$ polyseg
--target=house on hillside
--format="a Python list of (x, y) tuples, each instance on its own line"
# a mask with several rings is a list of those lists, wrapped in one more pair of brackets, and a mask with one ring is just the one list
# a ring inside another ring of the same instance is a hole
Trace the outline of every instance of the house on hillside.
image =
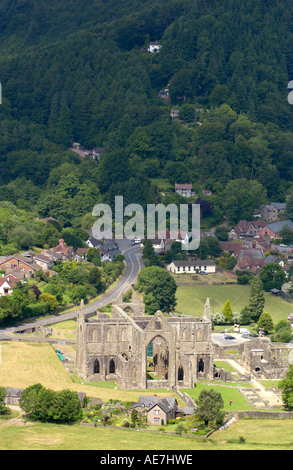
[(199, 273), (203, 273), (208, 274), (216, 272), (216, 266), (213, 260), (198, 260), (188, 261), (174, 260), (167, 266), (167, 270), (175, 274), (181, 274), (188, 273), (192, 274)]
[(273, 202), (267, 205), (262, 205), (260, 208), (260, 216), (262, 219), (270, 222), (274, 222), (279, 220), (281, 214), (285, 211), (286, 207), (286, 203), (279, 203)]
[(262, 228), (265, 227), (266, 223), (265, 222), (260, 220), (258, 221), (253, 221), (241, 220), (237, 225), (232, 227), (228, 233), (229, 239), (236, 239), (248, 237), (253, 237), (257, 236)]
[(179, 194), (184, 197), (191, 197), (195, 196), (195, 193), (192, 188), (192, 183), (186, 184), (175, 183), (175, 191), (178, 195)]
[(2, 269), (6, 271), (6, 273), (8, 269), (20, 269), (25, 275), (25, 277), (31, 277), (36, 271), (40, 270), (40, 266), (32, 262), (27, 261), (27, 259), (21, 255), (11, 255), (4, 260), (0, 262), (0, 269)]
[(293, 232), (293, 222), (290, 220), (283, 220), (285, 221), (281, 221), (266, 225), (259, 231), (259, 235), (262, 237), (269, 239), (279, 239), (281, 238), (279, 234), (282, 229), (286, 226), (288, 226)]
[(34, 262), (35, 264), (40, 266), (40, 269), (45, 272), (46, 272), (50, 271), (54, 263), (55, 262), (51, 259), (45, 251), (44, 253), (40, 254), (34, 254), (34, 258), (33, 256)]
[(7, 277), (2, 277), (4, 278), (0, 278), (0, 297), (6, 296), (12, 294), (13, 290), (14, 286), (15, 288), (16, 283), (12, 281)]
[(242, 241), (220, 241), (220, 244), (223, 251), (232, 255), (236, 257), (238, 257), (240, 252), (245, 246)]
[(66, 261), (73, 260), (76, 258), (76, 254), (74, 248), (66, 245), (66, 244), (64, 241), (64, 239), (59, 239), (59, 243), (58, 246), (51, 248), (51, 252), (52, 251), (61, 255), (62, 255), (62, 259)]
[(147, 51), (153, 53), (158, 53), (160, 50), (162, 46), (160, 42), (156, 41), (152, 41), (154, 42), (150, 42)]
[(101, 240), (97, 239), (93, 237), (91, 237), (85, 242), (89, 247), (98, 249), (99, 248), (102, 246)]

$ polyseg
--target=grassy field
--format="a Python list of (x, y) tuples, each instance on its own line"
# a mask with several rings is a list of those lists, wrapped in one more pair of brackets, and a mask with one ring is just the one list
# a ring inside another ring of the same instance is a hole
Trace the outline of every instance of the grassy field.
[[(210, 299), (211, 313), (221, 312), (225, 303), (229, 298), (233, 312), (240, 312), (243, 307), (248, 304), (250, 293), (250, 286), (246, 285), (242, 286), (237, 284), (238, 285), (231, 285), (195, 286), (178, 286), (176, 295), (177, 301), (176, 311), (180, 313), (184, 313), (189, 315), (202, 316), (204, 307), (207, 297)], [(265, 305), (264, 310), (270, 313), (275, 323), (282, 319), (286, 319), (288, 314), (293, 312), (293, 304), (289, 303), (282, 299), (274, 296), (269, 293), (265, 293)]]
[(29, 423), (24, 426), (16, 423), (9, 426), (8, 422), (0, 423), (0, 450), (100, 450), (107, 451), (123, 450), (127, 451), (136, 450), (163, 450), (167, 451), (206, 450), (293, 450), (293, 420), (272, 420), (242, 420), (235, 423), (226, 430), (216, 432), (207, 439), (184, 435), (180, 436), (167, 435), (162, 432), (149, 433), (149, 432), (119, 429), (110, 429), (106, 427), (97, 428), (74, 425), (70, 426), (51, 424)]
[[(100, 383), (84, 384), (72, 381), (55, 352), (53, 347), (47, 343), (11, 342), (1, 342), (1, 353), (2, 361), (0, 365), (0, 386), (16, 388), (25, 388), (36, 383), (41, 383), (44, 387), (56, 390), (61, 390), (66, 388), (80, 392), (84, 392), (89, 397), (97, 397), (104, 401), (109, 400), (109, 398), (125, 401), (131, 401), (136, 402), (141, 394), (152, 395), (158, 391), (154, 390), (123, 390), (115, 387), (115, 383)], [(66, 347), (73, 356), (74, 352), (71, 346), (62, 346), (62, 349), (65, 353)], [(176, 394), (165, 391), (160, 391), (165, 396), (177, 396)]]

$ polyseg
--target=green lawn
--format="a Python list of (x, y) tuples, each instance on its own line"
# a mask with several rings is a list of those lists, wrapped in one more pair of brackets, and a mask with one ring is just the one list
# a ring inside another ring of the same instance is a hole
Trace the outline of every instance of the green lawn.
[[(204, 389), (212, 389), (217, 392), (221, 394), (224, 402), (224, 409), (228, 411), (235, 410), (252, 410), (252, 407), (237, 388), (228, 387), (224, 386), (216, 385), (207, 385), (203, 383), (197, 383), (195, 389), (184, 389), (186, 390), (181, 389), (182, 393), (184, 391), (194, 399), (197, 399), (200, 393)], [(233, 405), (229, 405), (231, 400), (233, 401)]]
[[(243, 307), (248, 304), (250, 293), (250, 286), (246, 285), (242, 286), (237, 284), (238, 285), (223, 285), (219, 286), (215, 285), (211, 286), (178, 286), (176, 295), (177, 301), (176, 312), (183, 313), (190, 315), (201, 316), (203, 313), (204, 307), (207, 297), (210, 299), (211, 313), (221, 312), (227, 299), (230, 299), (233, 312), (240, 312)], [(287, 318), (288, 313), (293, 313), (293, 303), (289, 303), (282, 299), (274, 296), (269, 293), (265, 293), (265, 305), (264, 310), (270, 313), (275, 323), (282, 319)]]

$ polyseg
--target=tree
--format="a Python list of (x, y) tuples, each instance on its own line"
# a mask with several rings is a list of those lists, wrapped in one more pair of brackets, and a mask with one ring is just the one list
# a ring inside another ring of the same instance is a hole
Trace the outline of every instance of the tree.
[(268, 263), (261, 268), (259, 275), (259, 277), (262, 281), (264, 290), (268, 292), (269, 291), (274, 288), (277, 289), (281, 289), (282, 286), (285, 280), (286, 276), (284, 269), (278, 264), (276, 263)]
[(266, 312), (263, 312), (260, 316), (260, 317), (257, 324), (258, 326), (258, 328), (263, 328), (266, 334), (267, 334), (274, 329), (274, 325), (270, 313)]
[(293, 366), (291, 363), (287, 372), (286, 376), (278, 385), (278, 389), (279, 387), (282, 391), (282, 398), (285, 410), (292, 411), (293, 409)]
[(20, 407), (26, 412), (31, 419), (35, 420), (39, 420), (43, 422), (71, 423), (77, 421), (82, 418), (81, 402), (76, 392), (70, 390), (52, 391), (54, 390), (44, 388), (41, 384), (35, 384), (24, 389), (20, 397), (19, 402)]
[(232, 318), (232, 310), (230, 302), (230, 300), (227, 300), (224, 305), (223, 309), (223, 313), (225, 317), (226, 321), (226, 323), (230, 323)]
[(286, 223), (286, 226), (285, 224), (281, 230), (280, 230), (279, 234), (281, 238), (283, 243), (288, 244), (292, 244), (293, 242), (293, 231)]
[(6, 396), (7, 392), (5, 387), (0, 387), (0, 415), (2, 415), (9, 414), (10, 412), (9, 408), (6, 406), (5, 401)]
[(216, 237), (221, 241), (228, 241), (228, 238), (229, 228), (225, 226), (218, 226), (217, 228), (216, 226), (215, 233)]
[(234, 224), (238, 223), (241, 219), (251, 220), (255, 208), (259, 207), (265, 201), (266, 195), (266, 190), (257, 180), (248, 180), (244, 178), (239, 179), (231, 180), (227, 185), (221, 197), (222, 208), (230, 223)]
[(50, 305), (50, 309), (52, 313), (56, 309), (59, 304), (58, 301), (55, 296), (47, 293), (44, 293), (39, 296), (39, 301), (42, 302), (46, 302)]
[(160, 264), (157, 256), (155, 253), (152, 242), (150, 239), (147, 239), (144, 246), (143, 251), (143, 255), (145, 266), (157, 266)]
[(201, 420), (204, 421), (205, 425), (209, 425), (213, 427), (217, 424), (221, 424), (224, 420), (225, 412), (222, 410), (224, 406), (224, 402), (221, 394), (213, 390), (214, 389), (208, 390), (203, 389), (200, 393), (198, 399), (194, 401), (196, 401), (197, 408), (195, 412), (196, 417)]
[(288, 320), (283, 319), (278, 322), (275, 326), (275, 334), (271, 336), (271, 341), (289, 343), (293, 338), (293, 336), (291, 324)]
[(263, 289), (263, 285), (261, 279), (257, 276), (255, 277), (254, 277), (251, 283), (251, 289), (249, 301), (248, 305), (248, 309), (252, 320), (257, 321), (262, 313), (264, 307), (265, 301)]
[(146, 309), (148, 313), (154, 314), (157, 309), (161, 310), (163, 312), (168, 312), (173, 311), (176, 305), (176, 298), (175, 296), (177, 287), (174, 279), (170, 273), (159, 267), (155, 266), (151, 266), (142, 269), (138, 275), (137, 287), (139, 291), (144, 293), (144, 301), (149, 300), (150, 295), (154, 304), (152, 308), (151, 302), (146, 302)]

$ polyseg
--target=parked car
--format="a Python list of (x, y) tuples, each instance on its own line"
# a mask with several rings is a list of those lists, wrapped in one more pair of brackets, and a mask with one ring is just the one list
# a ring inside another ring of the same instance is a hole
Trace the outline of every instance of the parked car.
[(228, 340), (237, 339), (233, 336), (229, 335), (225, 335), (224, 338)]
[(250, 338), (253, 336), (249, 333), (244, 333), (240, 336), (243, 338)]
[(199, 274), (204, 275), (208, 274), (204, 271), (200, 271)]

